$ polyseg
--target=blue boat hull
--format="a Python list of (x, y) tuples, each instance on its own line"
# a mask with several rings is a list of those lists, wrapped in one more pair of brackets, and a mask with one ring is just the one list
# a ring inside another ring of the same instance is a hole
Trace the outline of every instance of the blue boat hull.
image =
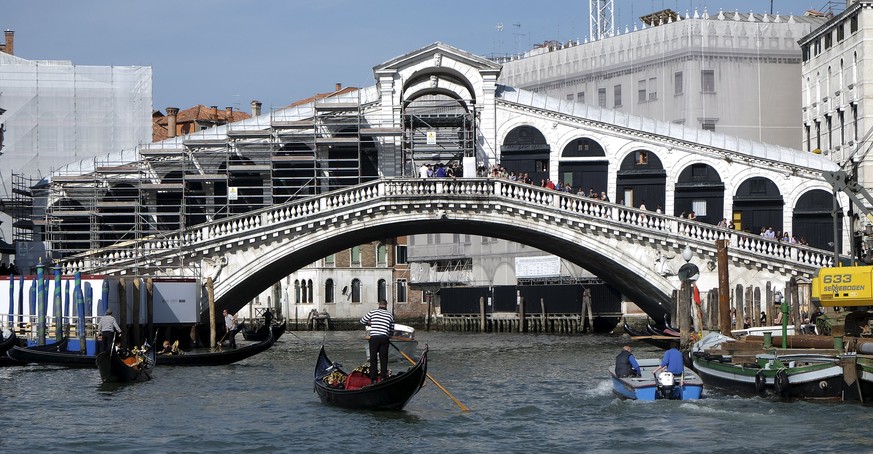
[(622, 398), (636, 400), (658, 400), (663, 399), (686, 400), (696, 400), (702, 398), (703, 390), (703, 383), (699, 376), (689, 368), (685, 368), (684, 378), (676, 375), (673, 390), (665, 395), (659, 391), (653, 371), (659, 365), (658, 360), (639, 360), (642, 375), (638, 377), (619, 377), (615, 375), (614, 366), (608, 369), (613, 383), (613, 393)]

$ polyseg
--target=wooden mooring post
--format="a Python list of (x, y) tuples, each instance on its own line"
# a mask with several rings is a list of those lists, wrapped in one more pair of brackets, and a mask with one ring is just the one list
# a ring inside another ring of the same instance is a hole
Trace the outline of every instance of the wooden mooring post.
[(480, 311), (479, 331), (484, 333), (486, 329), (486, 320), (485, 301), (485, 297), (480, 297), (479, 301)]
[(519, 320), (518, 333), (526, 333), (527, 331), (526, 323), (525, 318), (525, 300), (522, 296), (519, 300), (518, 308), (519, 314), (518, 316)]

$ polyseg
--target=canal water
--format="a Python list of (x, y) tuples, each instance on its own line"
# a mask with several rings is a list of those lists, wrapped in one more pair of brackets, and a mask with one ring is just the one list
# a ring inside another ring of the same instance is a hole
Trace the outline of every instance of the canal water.
[[(152, 382), (129, 385), (102, 385), (97, 370), (54, 369), (42, 366), (0, 367), (0, 410), (4, 422), (0, 440), (1, 452), (265, 452), (417, 452), (432, 453), (481, 452), (540, 452), (545, 453), (608, 452), (873, 452), (873, 407), (855, 404), (773, 401), (761, 398), (743, 398), (706, 389), (704, 399), (696, 402), (632, 402), (613, 397), (607, 370), (624, 341), (620, 336), (572, 336), (419, 332), (420, 341), (430, 345), (430, 375), (472, 410), (464, 414), (439, 388), (429, 382), (402, 412), (356, 412), (324, 406), (313, 391), (313, 370), (319, 347), (324, 343), (331, 358), (349, 370), (365, 361), (360, 332), (289, 332), (268, 352), (234, 365), (202, 368), (156, 367)], [(637, 358), (660, 357), (662, 351), (640, 344), (634, 349)], [(392, 368), (406, 368), (402, 363), (391, 363)]]

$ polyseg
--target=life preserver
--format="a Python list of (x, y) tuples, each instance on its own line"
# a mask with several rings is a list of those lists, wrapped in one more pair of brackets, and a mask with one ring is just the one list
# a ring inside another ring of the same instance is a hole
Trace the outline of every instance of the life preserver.
[(755, 387), (757, 392), (761, 393), (765, 390), (766, 386), (766, 379), (765, 374), (763, 370), (756, 371), (755, 380)]
[(774, 380), (774, 388), (778, 393), (783, 394), (787, 391), (790, 385), (789, 377), (783, 368), (777, 371)]
[(693, 298), (695, 303), (699, 306), (701, 305), (701, 299), (699, 290), (695, 283), (694, 285), (693, 283)]

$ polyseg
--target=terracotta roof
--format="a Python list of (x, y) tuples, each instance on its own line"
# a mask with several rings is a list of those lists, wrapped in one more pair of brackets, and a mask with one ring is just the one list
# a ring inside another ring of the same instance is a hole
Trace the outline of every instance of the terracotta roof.
[(346, 87), (336, 91), (325, 93), (319, 93), (315, 95), (305, 99), (297, 101), (285, 107), (293, 107), (308, 104), (320, 99), (331, 97), (353, 92), (360, 89), (356, 87)]
[[(247, 119), (252, 117), (248, 114), (237, 110), (232, 111), (229, 117), (225, 109), (220, 108), (216, 109), (202, 105), (198, 105), (188, 109), (180, 110), (177, 116), (177, 124), (187, 122), (200, 120), (221, 123), (230, 123)], [(166, 125), (168, 116), (164, 115), (157, 120), (161, 125)]]
[[(215, 109), (202, 105), (198, 105), (191, 108), (179, 111), (177, 115), (177, 124), (182, 124), (197, 121), (204, 121), (222, 124), (231, 123), (251, 118), (250, 114), (233, 109), (229, 116), (226, 109)], [(159, 141), (169, 138), (167, 127), (168, 121), (166, 114), (156, 110), (152, 114), (153, 124), (153, 141)]]

